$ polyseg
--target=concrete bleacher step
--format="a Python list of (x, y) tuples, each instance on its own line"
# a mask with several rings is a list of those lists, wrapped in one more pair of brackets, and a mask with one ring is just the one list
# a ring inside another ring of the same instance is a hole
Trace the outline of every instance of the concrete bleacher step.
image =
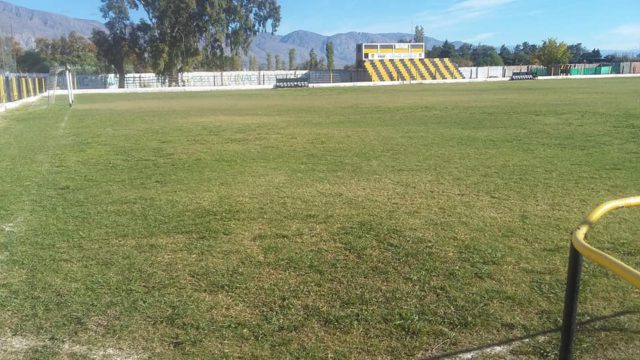
[(448, 58), (429, 58), (427, 59), (402, 59), (380, 60), (369, 60), (364, 62), (364, 67), (373, 82), (398, 81), (440, 80), (448, 80), (465, 79), (457, 66)]

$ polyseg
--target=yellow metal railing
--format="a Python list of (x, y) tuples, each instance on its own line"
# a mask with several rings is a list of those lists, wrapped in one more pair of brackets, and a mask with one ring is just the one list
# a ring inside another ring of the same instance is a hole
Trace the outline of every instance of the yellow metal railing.
[(604, 215), (617, 209), (631, 207), (640, 206), (640, 196), (610, 201), (599, 206), (590, 213), (580, 225), (573, 235), (570, 249), (563, 319), (559, 357), (562, 360), (569, 360), (573, 358), (573, 345), (576, 332), (578, 304), (583, 257), (588, 258), (636, 287), (640, 289), (640, 272), (632, 268), (621, 261), (593, 247), (586, 242), (587, 233)]
[(611, 201), (603, 204), (590, 213), (574, 233), (572, 241), (573, 246), (585, 257), (616, 274), (621, 278), (640, 289), (640, 272), (632, 268), (621, 261), (591, 246), (585, 241), (588, 232), (598, 220), (611, 211), (622, 208), (640, 206), (640, 196)]

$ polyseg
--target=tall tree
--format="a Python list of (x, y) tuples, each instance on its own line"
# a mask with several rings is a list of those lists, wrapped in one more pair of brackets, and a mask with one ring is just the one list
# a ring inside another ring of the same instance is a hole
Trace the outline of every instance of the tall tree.
[(454, 61), (460, 66), (473, 66), (473, 62), (471, 59), (471, 55), (473, 48), (474, 47), (470, 44), (464, 43), (456, 50), (456, 56), (454, 57)]
[(107, 20), (105, 25), (109, 33), (94, 28), (91, 39), (97, 49), (98, 56), (103, 59), (114, 68), (118, 75), (119, 83), (119, 88), (125, 88), (125, 62), (133, 52), (133, 48), (130, 43), (136, 26), (131, 22), (129, 15), (129, 8), (136, 5), (132, 0), (102, 0), (102, 5), (100, 9), (103, 18)]
[(296, 58), (296, 52), (294, 48), (291, 48), (289, 51), (289, 70), (294, 70), (296, 65), (295, 66)]
[(596, 63), (602, 60), (602, 55), (600, 49), (594, 49), (590, 52), (587, 52), (587, 53), (583, 55), (584, 61), (584, 62), (591, 63)]
[(419, 25), (421, 26), (415, 26), (414, 36), (413, 41), (415, 43), (424, 43), (425, 41), (425, 34), (423, 26)]
[(36, 38), (35, 43), (35, 51), (51, 65), (68, 65), (74, 67), (78, 72), (85, 73), (95, 73), (101, 70), (96, 56), (97, 52), (96, 47), (92, 42), (75, 32), (71, 32), (66, 36), (62, 36), (57, 39)]
[(431, 50), (427, 51), (427, 53), (428, 57), (432, 58), (436, 58), (441, 57), (440, 55), (442, 51), (442, 47), (436, 45), (431, 48)]
[(14, 37), (0, 37), (0, 72), (2, 71), (13, 72), (17, 71), (16, 67), (16, 63), (18, 58), (23, 55), (24, 51)]
[(282, 66), (282, 62), (281, 59), (279, 55), (275, 55), (275, 70), (281, 70)]
[(19, 72), (32, 73), (48, 73), (50, 69), (50, 66), (47, 59), (42, 56), (35, 50), (28, 50), (17, 59), (17, 69)]
[(317, 70), (319, 66), (319, 63), (317, 55), (315, 51), (316, 50), (312, 48), (310, 51), (309, 55), (308, 70)]
[(514, 65), (514, 59), (513, 54), (510, 49), (506, 47), (507, 46), (503, 44), (500, 49), (499, 54), (499, 55), (502, 59), (502, 60), (505, 65)]
[(273, 58), (271, 53), (269, 52), (268, 51), (266, 60), (267, 64), (267, 70), (271, 71), (272, 69), (273, 71)]
[(567, 44), (563, 42), (559, 42), (554, 38), (550, 38), (543, 42), (543, 43), (536, 55), (536, 58), (542, 65), (547, 66), (564, 64), (568, 63), (572, 55), (569, 49)]
[(455, 46), (447, 40), (444, 40), (446, 41), (442, 44), (440, 54), (437, 56), (444, 58), (450, 58), (454, 56), (456, 51)]
[(494, 47), (485, 45), (478, 45), (472, 50), (471, 57), (475, 66), (501, 66), (505, 64), (502, 59), (499, 55)]
[(334, 46), (332, 42), (328, 42), (326, 45), (325, 51), (325, 55), (327, 60), (327, 67), (330, 71), (334, 70), (335, 63), (334, 60)]
[(537, 47), (535, 44), (531, 44), (527, 42), (523, 42), (522, 44), (518, 44), (514, 49), (513, 54), (513, 65), (524, 65), (532, 63), (535, 56), (537, 52)]
[(585, 54), (588, 54), (588, 50), (580, 43), (576, 43), (578, 44), (573, 44), (568, 46), (569, 51), (571, 51), (572, 55), (569, 61), (571, 63), (581, 63), (585, 61)]
[(249, 60), (249, 67), (251, 71), (256, 71), (258, 70), (257, 59), (255, 56), (251, 56)]
[(266, 31), (269, 27), (272, 33), (276, 31), (280, 22), (280, 7), (276, 0), (126, 0), (135, 8), (141, 7), (146, 13), (152, 30), (150, 38), (152, 64), (156, 74), (173, 75), (178, 72), (190, 70), (200, 57), (204, 55), (215, 57), (223, 57), (226, 49), (232, 54), (247, 53), (253, 37), (259, 32)]
[(242, 57), (238, 54), (236, 54), (231, 57), (232, 63), (232, 70), (235, 71), (241, 71), (243, 70)]

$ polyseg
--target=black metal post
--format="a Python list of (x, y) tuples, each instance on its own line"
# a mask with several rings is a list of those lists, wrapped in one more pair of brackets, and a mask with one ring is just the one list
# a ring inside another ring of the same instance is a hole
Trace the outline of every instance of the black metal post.
[(579, 297), (581, 270), (582, 272), (583, 257), (575, 248), (572, 243), (570, 250), (569, 260), (567, 281), (561, 337), (561, 343), (559, 356), (560, 360), (571, 360), (573, 357), (573, 346), (576, 330), (576, 320)]

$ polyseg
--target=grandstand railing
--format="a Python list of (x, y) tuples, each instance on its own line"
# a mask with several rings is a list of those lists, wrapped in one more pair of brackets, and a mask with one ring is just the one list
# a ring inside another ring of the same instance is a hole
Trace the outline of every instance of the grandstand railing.
[(640, 206), (640, 196), (611, 201), (600, 205), (589, 214), (573, 234), (570, 251), (564, 309), (560, 353), (560, 360), (573, 359), (573, 346), (576, 330), (576, 321), (583, 257), (588, 259), (609, 270), (619, 277), (636, 287), (640, 289), (640, 272), (612, 256), (605, 253), (593, 247), (586, 242), (588, 232), (604, 215), (617, 209)]

